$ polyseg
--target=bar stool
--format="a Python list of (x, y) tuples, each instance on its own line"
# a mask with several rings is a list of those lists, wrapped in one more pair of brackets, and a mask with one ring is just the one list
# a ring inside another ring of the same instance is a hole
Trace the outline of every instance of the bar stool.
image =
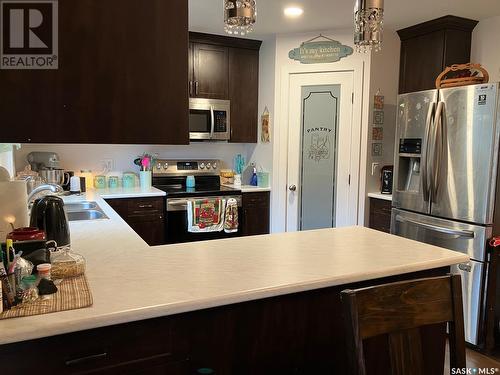
[[(363, 340), (382, 335), (388, 334), (390, 364), (392, 368), (383, 375), (424, 375), (424, 367), (429, 368), (429, 363), (424, 364), (419, 327), (448, 322), (450, 358), (450, 368), (466, 368), (466, 362), (461, 283), (460, 274), (446, 276), (399, 282), (354, 290), (343, 290), (341, 294), (346, 330), (346, 342), (349, 359), (349, 375), (364, 375), (371, 372), (365, 366), (363, 347)], [(436, 368), (442, 367), (444, 363), (435, 363)]]

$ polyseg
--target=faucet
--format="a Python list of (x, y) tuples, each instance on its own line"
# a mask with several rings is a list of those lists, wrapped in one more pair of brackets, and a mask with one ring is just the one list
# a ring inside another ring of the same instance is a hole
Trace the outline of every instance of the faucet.
[(31, 207), (34, 196), (39, 193), (45, 191), (50, 191), (55, 194), (60, 193), (64, 191), (62, 187), (61, 186), (56, 184), (48, 183), (49, 184), (44, 184), (37, 187), (32, 190), (28, 196), (27, 203), (28, 201), (28, 206)]

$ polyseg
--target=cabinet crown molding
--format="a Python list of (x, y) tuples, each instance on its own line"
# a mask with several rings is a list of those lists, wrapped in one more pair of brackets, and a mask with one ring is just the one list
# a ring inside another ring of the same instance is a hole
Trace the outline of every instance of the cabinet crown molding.
[(459, 30), (467, 32), (472, 32), (478, 22), (478, 21), (451, 15), (447, 15), (442, 17), (399, 30), (397, 32), (401, 41), (416, 37), (433, 32), (443, 30)]
[(226, 47), (241, 48), (246, 49), (259, 50), (262, 43), (262, 41), (258, 40), (224, 36), (222, 35), (209, 34), (196, 32), (189, 32), (189, 42), (217, 45)]

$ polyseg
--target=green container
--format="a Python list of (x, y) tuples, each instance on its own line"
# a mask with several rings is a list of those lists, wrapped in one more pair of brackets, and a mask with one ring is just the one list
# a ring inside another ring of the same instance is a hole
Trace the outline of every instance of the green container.
[(258, 187), (267, 188), (269, 187), (269, 173), (267, 172), (257, 172), (257, 179)]

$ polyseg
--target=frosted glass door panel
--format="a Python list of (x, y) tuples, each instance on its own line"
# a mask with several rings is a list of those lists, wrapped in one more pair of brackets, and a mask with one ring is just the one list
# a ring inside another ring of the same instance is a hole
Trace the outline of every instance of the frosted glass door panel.
[(322, 85), (318, 86), (302, 86), (302, 105), (301, 164), (300, 209), (300, 230), (327, 228), (335, 227), (336, 187), (338, 116), (338, 112), (340, 96), (340, 85)]

